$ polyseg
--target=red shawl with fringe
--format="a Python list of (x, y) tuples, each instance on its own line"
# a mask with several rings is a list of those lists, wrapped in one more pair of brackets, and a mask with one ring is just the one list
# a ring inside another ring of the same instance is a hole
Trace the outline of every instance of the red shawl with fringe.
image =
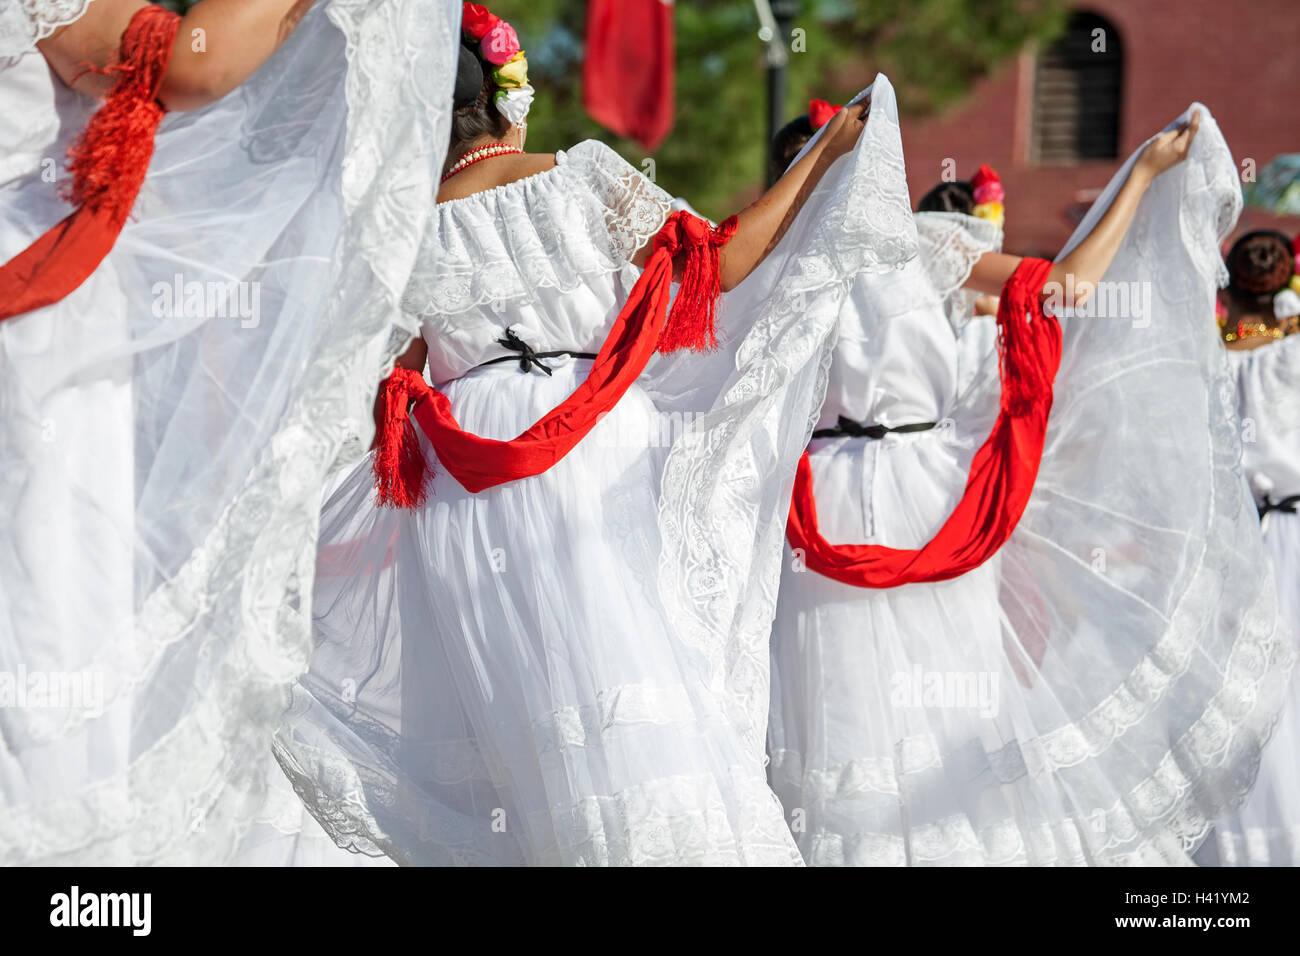
[(1024, 259), (1004, 286), (998, 311), (1001, 387), (1000, 413), (989, 436), (974, 457), (964, 493), (948, 520), (928, 543), (918, 549), (900, 549), (879, 545), (829, 543), (819, 532), (810, 461), (806, 451), (799, 464), (787, 529), (787, 540), (807, 569), (843, 583), (866, 588), (887, 588), (909, 583), (952, 579), (976, 567), (993, 555), (1009, 539), (1026, 507), (1038, 473), (1053, 396), (1052, 386), (1061, 358), (1061, 328), (1055, 318), (1042, 312), (1040, 294), (1052, 264), (1040, 259)]
[(156, 5), (137, 10), (122, 37), (118, 63), (104, 71), (117, 77), (111, 93), (70, 150), (71, 181), (64, 196), (78, 208), (0, 268), (0, 321), (58, 302), (80, 286), (110, 252), (127, 219), (144, 180), (153, 152), (155, 131), (165, 111), (156, 98), (171, 57), (181, 17)]
[[(563, 403), (509, 442), (487, 439), (462, 430), (451, 410), (449, 400), (414, 370), (399, 368), (383, 384), (374, 468), (380, 504), (414, 508), (425, 501), (431, 472), (411, 423), (412, 416), (431, 443), (442, 466), (473, 494), (499, 484), (543, 473), (564, 457), (622, 397), (655, 352), (716, 348), (716, 300), (720, 290), (720, 250), (737, 229), (734, 215), (715, 229), (698, 218), (682, 211), (672, 213), (653, 241), (645, 269), (611, 328), (584, 382)], [(678, 295), (668, 313), (674, 260), (680, 254), (684, 259)]]

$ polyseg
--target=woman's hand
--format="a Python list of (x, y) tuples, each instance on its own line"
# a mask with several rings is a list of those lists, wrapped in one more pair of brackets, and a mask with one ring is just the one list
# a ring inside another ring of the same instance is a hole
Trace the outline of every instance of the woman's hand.
[(1167, 131), (1158, 135), (1148, 144), (1139, 157), (1136, 166), (1150, 178), (1154, 178), (1161, 173), (1186, 160), (1192, 143), (1199, 128), (1199, 110), (1195, 110), (1189, 122), (1176, 129)]
[(828, 123), (824, 138), (825, 142), (824, 153), (827, 157), (833, 159), (846, 154), (854, 149), (865, 126), (870, 107), (870, 97), (863, 101), (844, 108), (835, 113)]

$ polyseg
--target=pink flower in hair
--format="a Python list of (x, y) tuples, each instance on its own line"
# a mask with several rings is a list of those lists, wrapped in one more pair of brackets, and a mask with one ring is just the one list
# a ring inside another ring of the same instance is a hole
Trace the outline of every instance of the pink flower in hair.
[(484, 58), (490, 62), (499, 66), (505, 64), (520, 51), (520, 44), (515, 30), (508, 22), (501, 20), (483, 38), (481, 44), (481, 51)]
[(985, 164), (980, 166), (977, 172), (971, 181), (973, 192), (973, 197), (976, 204), (996, 202), (1003, 202), (1005, 198), (1005, 191), (998, 175), (989, 165)]

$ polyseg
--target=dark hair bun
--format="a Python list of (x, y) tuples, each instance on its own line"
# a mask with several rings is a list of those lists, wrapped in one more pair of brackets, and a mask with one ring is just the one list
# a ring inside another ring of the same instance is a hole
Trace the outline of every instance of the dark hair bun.
[(461, 45), (454, 94), (453, 106), (456, 110), (471, 105), (477, 100), (484, 85), (484, 71), (477, 55), (466, 46)]
[(942, 182), (924, 195), (918, 205), (918, 212), (953, 212), (971, 215), (975, 205), (972, 185), (966, 181)]
[(1293, 257), (1287, 236), (1272, 230), (1259, 230), (1244, 235), (1233, 244), (1226, 261), (1230, 279), (1230, 290), (1249, 295), (1273, 295), (1285, 288), (1293, 272)]
[(814, 132), (808, 115), (802, 115), (789, 122), (776, 133), (770, 145), (769, 158), (769, 180), (775, 182), (785, 173), (796, 156), (812, 137)]

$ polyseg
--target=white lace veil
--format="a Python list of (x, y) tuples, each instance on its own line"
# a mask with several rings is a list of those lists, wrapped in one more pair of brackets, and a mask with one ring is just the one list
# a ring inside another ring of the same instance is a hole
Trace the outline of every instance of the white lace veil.
[[(281, 715), (284, 685), (305, 668), (310, 648), (310, 605), (321, 482), (341, 455), (358, 455), (369, 433), (374, 385), (414, 327), (397, 306), (429, 216), (447, 140), (460, 4), (446, 0), (332, 0), (316, 3), (281, 49), (241, 88), (205, 110), (166, 117), (134, 216), (100, 271), (63, 303), (11, 320), (0, 335), (0, 371), (6, 404), (0, 426), (0, 514), (14, 517), (0, 529), (0, 660), (36, 671), (99, 675), (99, 707), (0, 709), (0, 857), (7, 863), (215, 863), (229, 858), (264, 797), (271, 729)], [(103, 443), (103, 457), (39, 436), (51, 406), (73, 407), (73, 424), (94, 431), (96, 389), (105, 382), (128, 403), (125, 432)], [(41, 509), (39, 494), (47, 475), (65, 483), (74, 508), (119, 487), (94, 568), (87, 572), (85, 533)], [(65, 213), (34, 170), (0, 192), (6, 220), (34, 237)], [(182, 306), (192, 282), (207, 295), (233, 281), (246, 309)], [(72, 103), (58, 142), (31, 142), (32, 154), (55, 156), (85, 118), (85, 106)], [(0, 85), (19, 76), (0, 67)], [(11, 52), (29, 51), (35, 32)]]
[[(769, 641), (795, 465), (806, 446), (821, 406), (837, 320), (853, 279), (859, 274), (897, 269), (917, 254), (917, 233), (909, 205), (894, 89), (882, 73), (853, 103), (871, 94), (871, 107), (866, 127), (853, 153), (837, 160), (818, 184), (786, 235), (755, 272), (722, 300), (721, 319), (728, 346), (709, 363), (682, 363), (658, 376), (658, 390), (672, 383), (674, 391), (708, 410), (671, 450), (663, 475), (660, 509), (662, 543), (660, 590), (678, 632), (705, 657), (712, 680), (724, 691), (733, 721), (747, 737), (756, 760), (763, 760), (769, 689)], [(677, 377), (698, 372), (695, 388)], [(716, 362), (731, 363), (719, 374)], [(716, 389), (712, 399), (699, 389)]]
[[(1192, 105), (1201, 111), (1201, 126), (1187, 161), (1158, 176), (1144, 196), (1122, 245), (1090, 304), (1095, 314), (1063, 315), (1063, 353), (1039, 476), (1029, 506), (1011, 538), (999, 553), (1003, 610), (1014, 639), (1007, 653), (1035, 675), (1030, 700), (1034, 734), (1017, 743), (1014, 773), (1052, 774), (1077, 805), (1098, 808), (1085, 842), (1096, 857), (1112, 862), (1143, 863), (1182, 859), (1204, 838), (1216, 813), (1248, 791), (1287, 684), (1294, 653), (1277, 617), (1276, 596), (1261, 546), (1258, 522), (1242, 478), (1234, 384), (1212, 322), (1214, 289), (1224, 276), (1219, 247), (1242, 209), (1236, 167), (1217, 124), (1204, 105)], [(979, 443), (996, 408), (996, 366), (985, 370), (987, 391), (972, 387), (958, 421)], [(1141, 147), (1116, 174), (1061, 253), (1065, 256), (1096, 226), (1130, 173)]]

